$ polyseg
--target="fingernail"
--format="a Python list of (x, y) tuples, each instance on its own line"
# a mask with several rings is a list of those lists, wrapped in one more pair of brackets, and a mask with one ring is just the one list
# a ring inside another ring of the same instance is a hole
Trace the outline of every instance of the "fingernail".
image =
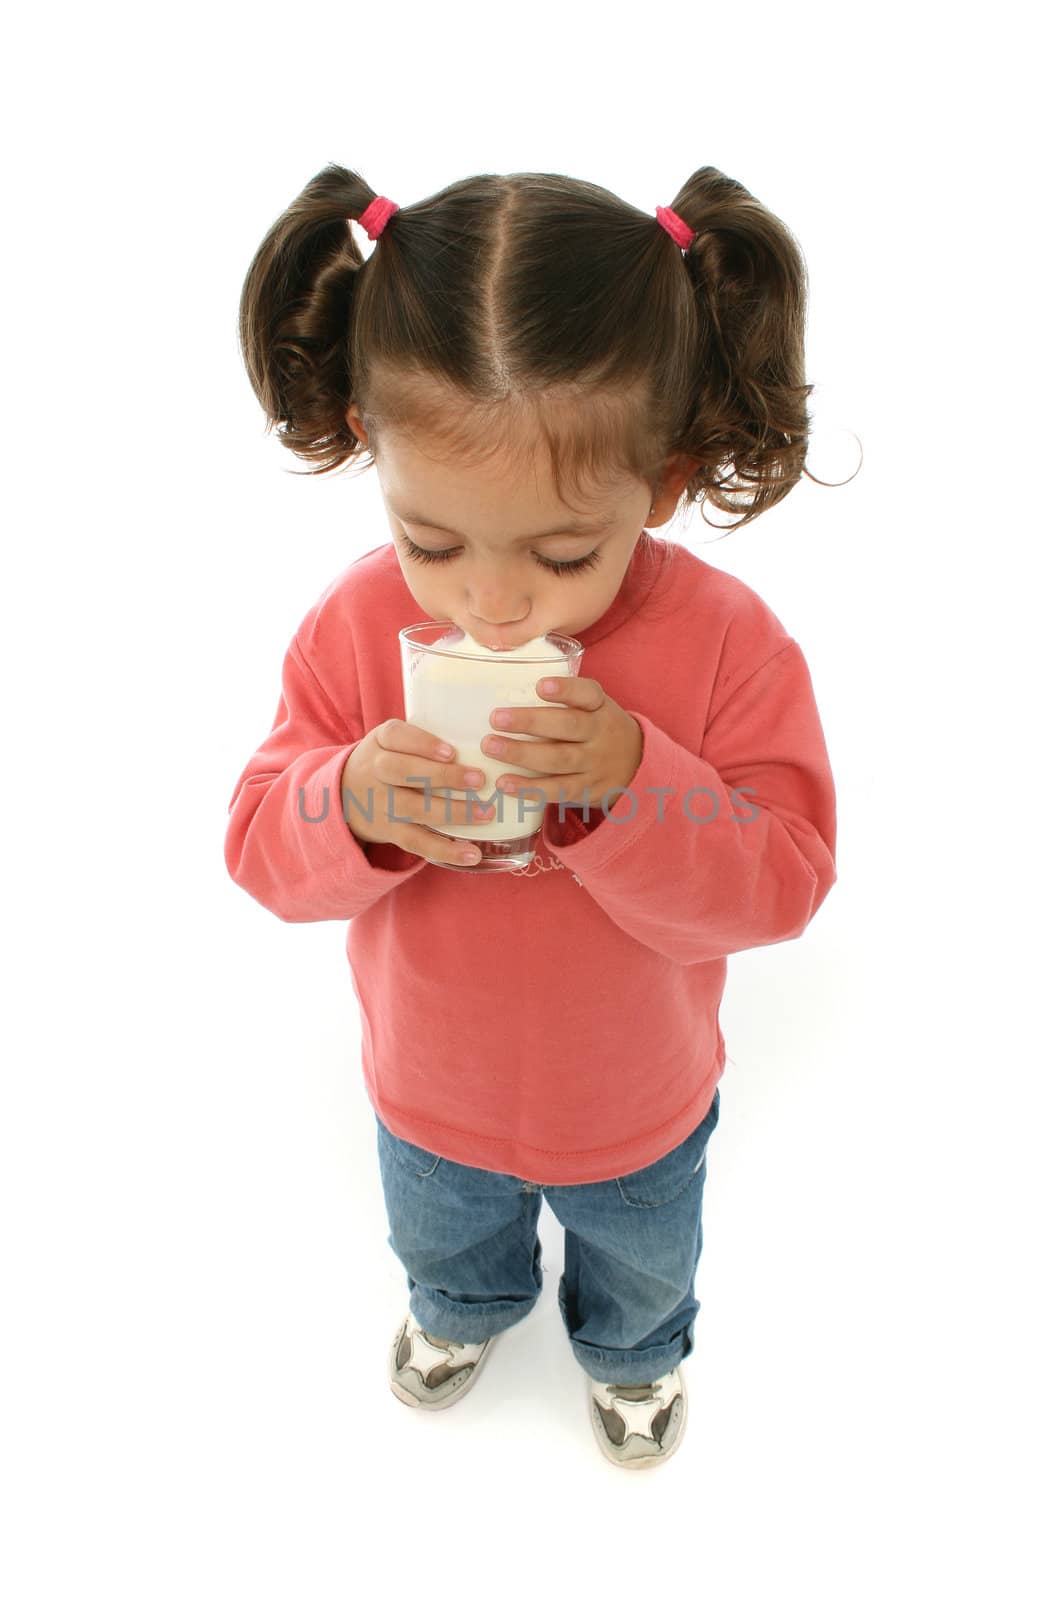
[(484, 782), (484, 774), (478, 770), (470, 769), (465, 774), (466, 783), (471, 787), (480, 787)]

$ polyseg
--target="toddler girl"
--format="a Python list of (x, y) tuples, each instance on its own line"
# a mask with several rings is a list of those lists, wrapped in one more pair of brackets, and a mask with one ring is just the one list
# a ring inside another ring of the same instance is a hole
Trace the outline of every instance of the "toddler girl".
[[(797, 641), (749, 586), (652, 533), (697, 500), (750, 520), (782, 500), (804, 472), (809, 426), (804, 368), (805, 267), (789, 230), (738, 183), (708, 166), (651, 215), (593, 184), (553, 174), (478, 175), (401, 209), (342, 166), (327, 166), (272, 225), (246, 274), (239, 317), (251, 385), (282, 444), (320, 473), (364, 457), (375, 466), (392, 535), (342, 570), (309, 609), (287, 646), (274, 725), (239, 777), (230, 804), (224, 856), (232, 879), (283, 921), (346, 920), (347, 956), (361, 1015), (363, 1076), (374, 1115), (391, 1246), (406, 1272), (410, 1301), (389, 1353), (389, 1383), (400, 1400), (433, 1409), (459, 1400), (476, 1378), (496, 1336), (528, 1316), (543, 1286), (537, 1221), (544, 1194), (566, 1236), (559, 1305), (602, 1454), (620, 1466), (658, 1464), (680, 1445), (687, 1410), (682, 1364), (692, 1351), (707, 1142), (718, 1121), (725, 1050), (718, 1014), (730, 953), (800, 937), (835, 881), (835, 789), (807, 665)], [(476, 793), (491, 786), (431, 732), (404, 722), (399, 629), (435, 619), (502, 650), (557, 630), (585, 645), (580, 675), (535, 682), (542, 705), (494, 717), (484, 753), (520, 766), (543, 825), (532, 870), (469, 871), (470, 848), (434, 828), (479, 820)], [(356, 218), (376, 245), (365, 260), (347, 220)]]

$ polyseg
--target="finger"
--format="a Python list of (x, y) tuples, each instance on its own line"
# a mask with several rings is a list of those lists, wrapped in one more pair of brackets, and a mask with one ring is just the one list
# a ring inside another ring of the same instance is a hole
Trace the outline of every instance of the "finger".
[(576, 706), (584, 710), (597, 710), (604, 703), (606, 696), (598, 680), (571, 675), (556, 677), (550, 680), (540, 679), (536, 685), (536, 693), (546, 701)]
[(468, 865), (480, 860), (480, 852), (475, 844), (461, 839), (449, 838), (433, 831), (426, 826), (413, 824), (406, 827), (403, 848), (433, 864)]
[(497, 726), (495, 719), (500, 711), (493, 711), (489, 724), (496, 730), (483, 736), (481, 751), (503, 759), (508, 759), (493, 747), (493, 740), (506, 740), (508, 736), (526, 734), (538, 740), (580, 742), (594, 735), (594, 726), (591, 712), (566, 708), (518, 708), (510, 710), (508, 727)]
[(410, 788), (424, 794), (434, 794), (441, 800), (445, 793), (474, 796), (475, 800), (491, 783), (491, 775), (482, 770), (445, 763), (433, 763), (414, 757), (391, 757), (389, 770), (392, 775), (384, 781)]
[(543, 809), (551, 803), (556, 804), (562, 799), (566, 805), (570, 803), (568, 790), (563, 781), (507, 775), (498, 780), (497, 803), (501, 808), (502, 818), (511, 818), (523, 824), (528, 822), (534, 827), (540, 824)]
[(482, 742), (482, 751), (511, 766), (524, 768), (528, 773), (559, 774), (579, 770), (581, 766), (580, 747), (577, 742), (512, 739), (505, 741), (505, 748), (501, 753), (491, 747), (486, 740)]
[[(390, 719), (376, 730), (376, 737), (380, 750), (390, 754), (407, 756), (412, 755), (426, 758), (425, 769), (433, 782), (441, 782), (448, 787), (466, 788), (465, 774), (468, 769), (455, 761), (455, 749), (437, 736), (411, 723), (397, 719)], [(381, 755), (376, 757), (376, 767), (387, 782), (405, 781), (396, 774), (407, 770), (403, 761), (398, 764), (387, 760)]]
[[(454, 748), (446, 745), (439, 737), (412, 723), (392, 717), (375, 729), (376, 740), (381, 749), (392, 752), (425, 756), (435, 761), (454, 759)], [(453, 751), (451, 758), (442, 753), (445, 748)]]
[[(454, 747), (445, 745), (438, 737), (413, 724), (396, 719), (391, 719), (375, 730), (379, 752), (375, 758), (375, 771), (384, 783), (404, 787), (412, 777), (420, 782), (426, 775), (432, 786), (463, 791), (483, 789), (488, 777), (482, 773), (480, 782), (468, 776), (474, 769), (455, 761)], [(454, 752), (449, 760), (441, 753), (450, 748)]]
[(492, 820), (496, 814), (491, 807), (487, 808), (475, 789), (469, 789), (462, 798), (454, 794), (448, 786), (435, 785), (425, 774), (416, 777), (410, 773), (403, 787), (395, 788), (396, 817), (411, 817), (430, 826), (449, 825), (462, 822), (475, 823)]

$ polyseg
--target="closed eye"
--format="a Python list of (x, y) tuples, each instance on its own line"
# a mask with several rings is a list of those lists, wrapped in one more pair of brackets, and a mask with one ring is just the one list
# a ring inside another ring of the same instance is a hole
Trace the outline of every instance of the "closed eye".
[[(560, 575), (568, 575), (595, 567), (600, 562), (600, 551), (596, 550), (584, 557), (569, 561), (551, 561), (533, 553), (533, 557), (539, 566)], [(429, 550), (417, 545), (406, 535), (401, 534), (402, 539), (406, 552), (411, 559), (425, 563), (447, 561), (460, 553), (458, 547), (439, 551)]]

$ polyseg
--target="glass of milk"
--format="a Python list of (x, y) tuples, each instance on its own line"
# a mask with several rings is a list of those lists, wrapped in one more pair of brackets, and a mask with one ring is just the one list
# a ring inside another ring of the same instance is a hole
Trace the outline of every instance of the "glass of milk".
[[(454, 747), (458, 764), (483, 770), (488, 781), (480, 792), (431, 787), (429, 791), (429, 820), (423, 824), (446, 836), (476, 841), (482, 859), (473, 866), (433, 862), (450, 870), (476, 873), (525, 867), (533, 858), (547, 804), (540, 793), (529, 794), (528, 787), (542, 776), (533, 770), (494, 758), (481, 749), (482, 738), (499, 732), (491, 726), (491, 713), (498, 708), (551, 706), (535, 690), (541, 677), (578, 675), (584, 646), (570, 636), (550, 632), (508, 651), (491, 650), (447, 622), (433, 622), (409, 626), (399, 631), (406, 721)], [(441, 820), (446, 813), (445, 797), (491, 802), (497, 809), (491, 820), (449, 823)], [(511, 773), (522, 775), (524, 791), (510, 796), (494, 787), (499, 776)], [(542, 742), (540, 736), (512, 730), (501, 736), (513, 741)], [(416, 785), (425, 796), (426, 785)]]

